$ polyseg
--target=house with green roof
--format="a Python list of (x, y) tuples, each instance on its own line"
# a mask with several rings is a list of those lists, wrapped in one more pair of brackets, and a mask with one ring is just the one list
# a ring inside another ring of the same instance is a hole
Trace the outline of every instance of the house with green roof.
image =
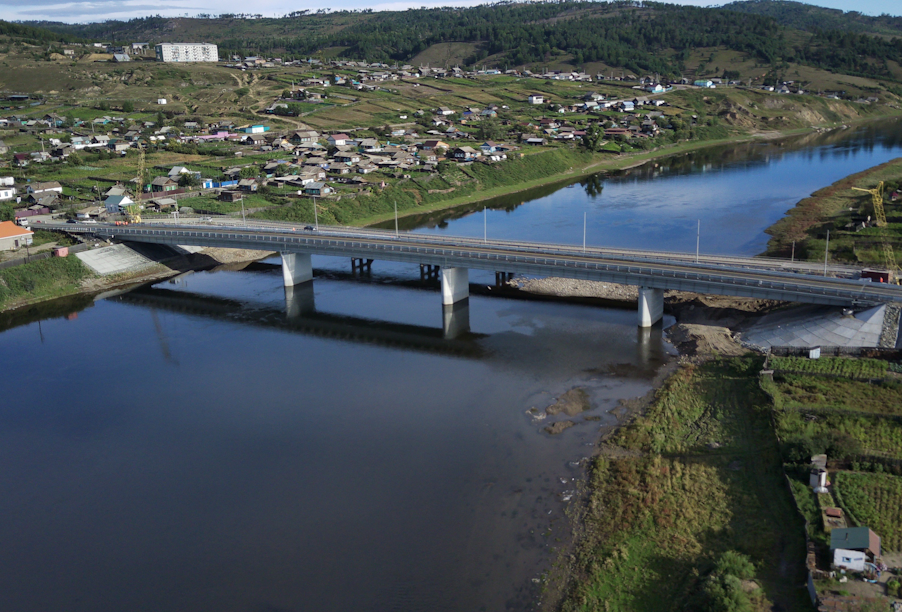
[(869, 554), (873, 557), (880, 557), (881, 553), (880, 541), (880, 537), (867, 527), (855, 527), (851, 528), (840, 528), (831, 530), (831, 538), (830, 547), (831, 551), (838, 549), (857, 551), (863, 551)]

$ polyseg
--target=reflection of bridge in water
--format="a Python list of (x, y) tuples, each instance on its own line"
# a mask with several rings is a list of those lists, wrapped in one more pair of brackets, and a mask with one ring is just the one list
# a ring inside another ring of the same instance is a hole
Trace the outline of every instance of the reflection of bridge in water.
[[(541, 367), (552, 367), (559, 360), (541, 340), (531, 335), (508, 332), (497, 334), (476, 333), (470, 330), (468, 301), (444, 307), (442, 328), (390, 322), (316, 311), (312, 282), (294, 287), (285, 287), (285, 310), (270, 305), (158, 287), (142, 287), (108, 299), (115, 302), (215, 320), (351, 342), (480, 360), (491, 359), (509, 360), (497, 353), (498, 349), (509, 355), (546, 354), (549, 359)], [(662, 327), (638, 328), (634, 350), (636, 364), (642, 371), (653, 372), (663, 360)], [(559, 350), (566, 351), (575, 343), (590, 345), (605, 339), (580, 333), (578, 337), (563, 342)], [(624, 354), (625, 361), (634, 361)]]
[(316, 309), (312, 282), (285, 288), (285, 309), (281, 310), (274, 307), (232, 299), (156, 287), (144, 287), (110, 298), (120, 303), (137, 305), (184, 314), (261, 327), (273, 328), (315, 336), (473, 358), (482, 358), (486, 352), (477, 341), (487, 336), (471, 332), (469, 328), (469, 306), (467, 302), (443, 307), (443, 329), (318, 312)]

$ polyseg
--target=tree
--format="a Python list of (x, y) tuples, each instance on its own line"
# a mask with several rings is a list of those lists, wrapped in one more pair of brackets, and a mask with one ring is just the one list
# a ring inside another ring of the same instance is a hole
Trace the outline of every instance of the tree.
[(69, 163), (75, 166), (80, 166), (84, 165), (84, 161), (80, 154), (76, 151), (71, 152), (67, 158)]
[(123, 112), (128, 113), (132, 113), (135, 109), (134, 104), (132, 101), (128, 100), (123, 103), (122, 108)]
[(597, 123), (588, 125), (582, 138), (582, 146), (587, 150), (593, 152), (598, 151), (602, 139), (604, 135), (604, 131), (600, 129)]
[(259, 173), (258, 169), (255, 165), (245, 166), (246, 167), (241, 168), (239, 175), (242, 178), (254, 178), (258, 177)]
[(108, 102), (104, 100), (105, 101), (101, 101), (98, 105), (98, 109), (102, 111), (108, 111), (110, 107)]
[(292, 98), (292, 96), (290, 90), (285, 89), (287, 90), (283, 90), (282, 95), (281, 94), (282, 99), (288, 99)]
[(14, 209), (11, 205), (7, 204), (0, 204), (0, 221), (13, 221), (15, 213), (14, 214)]
[(237, 95), (239, 100), (250, 93), (250, 89), (247, 87), (241, 87), (235, 91), (236, 95)]
[(199, 185), (200, 181), (196, 175), (196, 174), (192, 172), (188, 172), (180, 175), (178, 182), (178, 186), (185, 188), (195, 187)]
[(166, 118), (162, 111), (158, 111), (157, 115), (156, 116), (156, 121), (157, 127), (161, 127), (164, 126)]
[(492, 140), (499, 139), (502, 132), (501, 126), (497, 120), (493, 118), (486, 118), (481, 121), (478, 130), (478, 138), (482, 140)]

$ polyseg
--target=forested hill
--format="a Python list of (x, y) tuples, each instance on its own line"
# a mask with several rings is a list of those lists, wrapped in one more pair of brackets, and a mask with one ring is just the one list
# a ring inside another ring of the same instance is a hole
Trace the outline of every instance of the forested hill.
[(453, 43), (466, 50), (455, 62), (500, 67), (542, 67), (551, 64), (618, 68), (637, 73), (658, 73), (665, 77), (683, 74), (694, 50), (719, 47), (743, 54), (763, 69), (777, 72), (790, 61), (838, 72), (902, 82), (902, 37), (872, 36), (826, 26), (807, 33), (781, 24), (774, 15), (752, 13), (750, 9), (795, 3), (764, 2), (732, 4), (733, 9), (696, 7), (618, 0), (613, 2), (499, 3), (468, 8), (422, 8), (396, 12), (346, 11), (310, 13), (304, 10), (282, 18), (227, 15), (186, 18), (151, 17), (123, 22), (77, 25), (41, 22), (42, 26), (62, 33), (122, 42), (203, 41), (219, 43), (221, 57), (232, 55), (261, 55), (294, 58), (317, 56), (404, 63), (441, 55), (432, 51)]
[(850, 32), (880, 34), (894, 36), (902, 36), (902, 17), (889, 15), (869, 16), (857, 12), (826, 8), (789, 0), (741, 0), (724, 5), (723, 8), (734, 11), (772, 17), (783, 26), (811, 32), (819, 30), (837, 30)]
[(43, 28), (0, 20), (0, 36), (5, 38), (18, 40), (31, 44), (43, 44), (55, 42), (71, 41), (74, 42), (81, 40), (80, 36), (74, 33), (67, 35), (62, 34), (58, 32)]

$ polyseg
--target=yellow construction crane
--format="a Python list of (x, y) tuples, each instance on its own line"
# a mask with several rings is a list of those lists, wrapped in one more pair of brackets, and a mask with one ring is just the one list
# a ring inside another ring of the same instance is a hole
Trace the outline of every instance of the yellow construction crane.
[(880, 181), (875, 189), (867, 189), (854, 187), (851, 189), (864, 192), (871, 194), (873, 202), (876, 224), (879, 228), (887, 225), (887, 221), (883, 203), (883, 198), (884, 182)]
[[(883, 199), (884, 186), (884, 182), (880, 181), (875, 189), (867, 189), (854, 187), (851, 189), (871, 194), (872, 198), (876, 225), (879, 229), (885, 227), (887, 223)], [(898, 269), (892, 246), (889, 241), (889, 237), (884, 230), (879, 230), (880, 245), (883, 255), (884, 262), (888, 272), (895, 276)]]

